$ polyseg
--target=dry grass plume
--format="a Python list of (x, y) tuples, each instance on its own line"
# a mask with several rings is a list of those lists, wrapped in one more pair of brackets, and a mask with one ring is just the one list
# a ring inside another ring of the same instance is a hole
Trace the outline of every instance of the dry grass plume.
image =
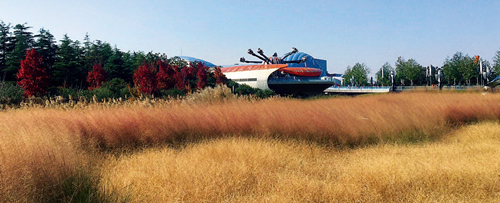
[[(448, 142), (459, 142), (443, 146), (445, 142), (420, 149), (421, 145), (399, 147), (408, 143), (439, 140), (448, 132), (462, 125), (500, 118), (500, 94), (446, 93), (421, 93), (393, 94), (348, 98), (338, 98), (311, 100), (298, 100), (274, 98), (269, 100), (231, 99), (221, 95), (219, 99), (206, 98), (207, 103), (194, 99), (189, 102), (151, 100), (111, 103), (42, 108), (36, 106), (0, 111), (0, 202), (71, 201), (74, 195), (65, 191), (69, 181), (84, 170), (92, 170), (90, 177), (99, 177), (99, 167), (102, 163), (101, 155), (110, 152), (119, 157), (122, 152), (131, 157), (121, 157), (117, 163), (104, 164), (109, 168), (101, 171), (118, 171), (125, 162), (140, 163), (143, 156), (165, 156), (157, 160), (161, 170), (169, 166), (173, 185), (150, 186), (161, 188), (166, 187), (174, 191), (157, 198), (192, 201), (191, 196), (212, 201), (273, 201), (282, 199), (286, 201), (327, 200), (361, 200), (366, 197), (373, 201), (439, 198), (444, 201), (463, 198), (458, 189), (478, 189), (481, 200), (493, 200), (498, 189), (493, 185), (492, 170), (499, 167), (489, 156), (496, 156), (495, 148), (481, 148), (485, 143), (472, 145), (467, 142), (449, 138)], [(126, 172), (117, 173), (120, 178), (110, 183), (116, 190), (134, 193), (135, 176), (142, 173), (138, 164), (138, 172), (127, 177)], [(385, 179), (383, 167), (392, 169), (409, 168), (407, 172), (390, 174)], [(364, 151), (386, 150), (381, 161)], [(441, 193), (433, 191), (432, 183), (440, 190), (445, 183), (454, 187)], [(471, 167), (484, 163), (492, 163), (481, 172)], [(486, 154), (482, 159), (476, 159), (467, 149)], [(469, 153), (462, 161), (450, 162), (454, 157), (461, 158), (462, 153)], [(419, 196), (406, 193), (404, 187), (410, 191), (423, 190)], [(175, 146), (157, 151), (148, 151), (147, 147), (160, 148), (165, 146)], [(429, 172), (443, 179), (427, 179)], [(482, 186), (478, 183), (469, 184), (474, 177), (481, 180)], [(196, 187), (189, 188), (183, 181), (195, 183)], [(446, 157), (439, 160), (429, 159), (433, 156)], [(137, 200), (150, 198), (146, 193)], [(262, 182), (265, 174), (271, 182)], [(449, 163), (447, 167), (439, 168), (441, 163)], [(309, 193), (307, 188), (313, 188), (316, 193)], [(348, 172), (360, 175), (344, 176)], [(117, 178), (106, 173), (108, 179)], [(427, 172), (421, 174), (417, 168)], [(134, 154), (145, 149), (144, 153)]]
[(130, 198), (131, 202), (496, 202), (500, 201), (500, 159), (500, 126), (496, 121), (466, 127), (448, 135), (438, 142), (420, 145), (388, 144), (350, 150), (334, 150), (302, 142), (238, 138), (228, 138), (193, 144), (182, 150), (168, 148), (154, 149), (131, 155), (110, 158), (102, 171), (105, 188), (118, 190), (125, 197)]

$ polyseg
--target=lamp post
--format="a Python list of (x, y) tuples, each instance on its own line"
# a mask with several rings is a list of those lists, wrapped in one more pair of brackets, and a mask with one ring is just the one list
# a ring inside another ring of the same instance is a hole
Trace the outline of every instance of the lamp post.
[(391, 71), (390, 74), (392, 89), (394, 91), (395, 91), (394, 76), (394, 71)]
[(442, 85), (441, 82), (443, 77), (442, 68), (437, 68), (437, 71), (436, 78), (438, 82), (438, 85), (440, 90), (442, 89)]

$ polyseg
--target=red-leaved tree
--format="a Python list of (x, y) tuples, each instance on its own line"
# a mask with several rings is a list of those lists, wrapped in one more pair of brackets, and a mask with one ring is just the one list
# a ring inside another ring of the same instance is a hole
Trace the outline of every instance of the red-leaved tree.
[(182, 90), (184, 90), (188, 85), (187, 80), (186, 82), (185, 77), (183, 73), (185, 73), (185, 71), (178, 71), (175, 73), (176, 85), (177, 89)]
[(214, 76), (216, 80), (216, 84), (219, 85), (225, 84), (225, 83), (227, 80), (226, 76), (222, 73), (221, 68), (217, 67), (215, 67), (214, 74)]
[(26, 51), (26, 59), (21, 61), (20, 69), (16, 75), (18, 81), (16, 82), (25, 90), (23, 94), (27, 97), (34, 96), (39, 96), (45, 92), (49, 86), (50, 77), (43, 65), (43, 57), (33, 49)]
[(192, 63), (190, 63), (190, 65), (183, 68), (182, 71), (184, 72), (183, 75), (188, 82), (191, 82), (196, 80), (196, 74), (197, 72), (196, 65)]
[(173, 88), (176, 84), (176, 76), (177, 66), (173, 66), (163, 61), (159, 60), (157, 61), (158, 69), (158, 73), (156, 74), (157, 78), (157, 88), (160, 89), (169, 89)]
[(90, 72), (88, 72), (87, 81), (89, 84), (89, 85), (88, 89), (91, 90), (97, 88), (99, 88), (105, 80), (105, 75), (106, 75), (105, 71), (100, 64), (96, 64), (93, 66), (93, 70)]
[(150, 65), (146, 64), (145, 65), (139, 66), (139, 67), (134, 73), (133, 77), (134, 83), (136, 87), (139, 87), (139, 91), (145, 94), (150, 95), (156, 92), (157, 82), (156, 72)]
[(182, 70), (177, 72), (175, 76), (176, 80), (176, 87), (181, 90), (186, 89), (190, 90), (192, 88), (190, 87), (197, 84), (195, 84), (196, 78), (196, 69), (194, 68), (192, 62), (189, 66), (185, 66)]
[(197, 80), (198, 78), (197, 84), (197, 88), (200, 89), (200, 90), (205, 88), (207, 84), (207, 75), (208, 67), (203, 64), (204, 63), (199, 62), (196, 66), (198, 70), (197, 71)]

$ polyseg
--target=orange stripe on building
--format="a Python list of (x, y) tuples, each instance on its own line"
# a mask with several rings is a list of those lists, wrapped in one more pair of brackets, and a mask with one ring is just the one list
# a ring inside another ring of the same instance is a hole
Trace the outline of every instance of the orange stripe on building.
[(272, 64), (268, 65), (251, 65), (237, 66), (222, 68), (221, 70), (223, 73), (232, 72), (251, 71), (256, 70), (264, 70), (278, 68), (285, 68), (289, 65), (285, 64)]

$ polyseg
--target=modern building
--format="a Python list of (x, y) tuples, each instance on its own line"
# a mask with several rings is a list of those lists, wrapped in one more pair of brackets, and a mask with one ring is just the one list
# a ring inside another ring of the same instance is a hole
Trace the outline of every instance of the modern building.
[[(241, 84), (246, 84), (255, 88), (266, 89), (270, 89), (279, 94), (286, 95), (311, 95), (322, 94), (325, 89), (340, 82), (339, 80), (328, 76), (326, 60), (317, 59), (305, 53), (301, 52), (290, 53), (281, 58), (274, 60), (271, 56), (268, 61), (265, 57), (259, 57), (250, 50), (249, 53), (264, 61), (260, 64), (256, 65), (240, 65), (222, 68), (222, 72), (226, 75), (227, 78)], [(273, 63), (273, 61), (279, 61), (279, 63)], [(245, 61), (243, 57), (242, 62)]]

